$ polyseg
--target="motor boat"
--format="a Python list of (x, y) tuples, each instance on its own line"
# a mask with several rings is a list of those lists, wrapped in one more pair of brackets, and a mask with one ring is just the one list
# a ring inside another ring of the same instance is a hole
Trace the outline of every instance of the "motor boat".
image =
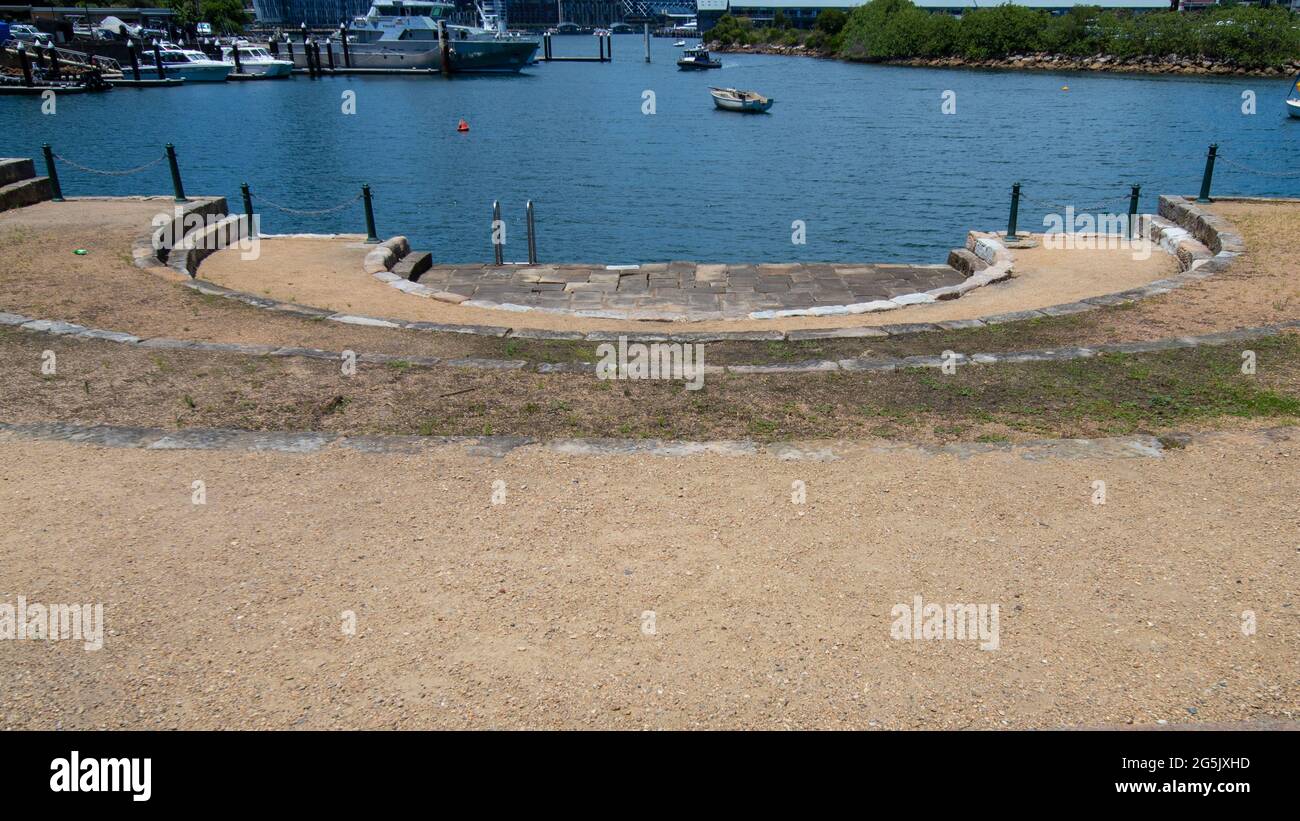
[(723, 110), (734, 111), (746, 113), (763, 113), (768, 111), (775, 101), (756, 92), (727, 88), (710, 87), (710, 92), (716, 107)]
[(248, 75), (262, 75), (268, 77), (285, 77), (291, 74), (294, 65), (291, 61), (278, 59), (272, 56), (266, 48), (239, 41), (235, 46), (225, 46), (221, 48), (222, 62), (235, 67), (234, 48), (238, 48), (239, 63), (238, 68), (242, 69), (242, 73)]
[[(159, 47), (164, 75), (168, 78), (182, 79), (188, 82), (224, 82), (233, 69), (233, 64), (212, 60), (200, 51), (183, 49), (171, 43), (162, 43)], [(153, 49), (146, 47), (141, 54), (141, 66), (156, 70)]]
[(683, 57), (676, 62), (680, 70), (701, 70), (721, 68), (722, 62), (712, 59), (704, 46), (700, 45), (686, 50)]
[[(481, 26), (466, 26), (448, 22), (456, 5), (445, 0), (376, 0), (365, 16), (356, 18), (347, 31), (350, 63), (353, 68), (413, 68), (441, 70), (441, 56), (438, 35), (439, 22), (443, 24), (447, 33), (450, 69), (455, 72), (517, 72), (531, 62), (540, 45), (540, 39), (506, 31), (504, 19), (497, 14), (490, 2), (477, 5)], [(294, 61), (305, 66), (305, 56), (300, 50), (294, 53)]]

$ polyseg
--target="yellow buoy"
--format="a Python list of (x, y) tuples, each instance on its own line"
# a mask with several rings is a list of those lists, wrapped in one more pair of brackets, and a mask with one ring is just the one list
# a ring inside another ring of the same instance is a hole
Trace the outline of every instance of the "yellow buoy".
[(1063, 91), (1069, 91), (1069, 87), (1068, 85), (1066, 86), (1062, 86), (1061, 89)]

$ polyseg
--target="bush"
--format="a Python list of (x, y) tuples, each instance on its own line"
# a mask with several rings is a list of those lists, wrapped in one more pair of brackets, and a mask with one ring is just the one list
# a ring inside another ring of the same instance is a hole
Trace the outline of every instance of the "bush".
[(962, 56), (972, 59), (1001, 58), (1012, 54), (1042, 51), (1042, 33), (1047, 28), (1049, 17), (1045, 12), (1014, 5), (1004, 5), (977, 9), (964, 14), (959, 26), (958, 51)]
[(818, 14), (815, 23), (815, 30), (826, 35), (835, 35), (840, 33), (848, 20), (848, 16), (845, 12), (835, 9), (825, 9)]

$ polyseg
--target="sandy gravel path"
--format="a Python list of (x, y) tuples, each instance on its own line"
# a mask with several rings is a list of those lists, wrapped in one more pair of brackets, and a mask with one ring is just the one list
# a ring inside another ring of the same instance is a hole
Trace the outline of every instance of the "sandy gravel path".
[[(1027, 461), (1011, 453), (968, 458), (864, 450), (833, 462), (782, 462), (770, 457), (569, 456), (526, 448), (492, 460), (449, 448), (408, 456), (329, 451), (314, 455), (118, 450), (45, 442), (0, 442), (0, 601), (104, 602), (109, 634), (97, 653), (70, 642), (0, 641), (0, 727), (645, 727), (1037, 727), (1293, 720), (1300, 705), (1300, 637), (1296, 583), (1300, 566), (1297, 443), (1230, 435), (1156, 458)], [(927, 602), (1000, 604), (1000, 650), (983, 651), (970, 641), (891, 640), (891, 608), (918, 595)], [(1106, 481), (1106, 505), (1092, 504), (1095, 480)], [(791, 504), (795, 480), (806, 482), (806, 504)], [(194, 481), (206, 483), (206, 505), (192, 504)], [(1243, 612), (1254, 611), (1258, 632), (1243, 635)], [(490, 503), (495, 480), (505, 482), (505, 503)], [(345, 610), (356, 614), (356, 635), (344, 635)], [(644, 611), (655, 611), (655, 633), (643, 632)]]
[(286, 238), (264, 240), (258, 260), (244, 260), (238, 250), (230, 249), (213, 254), (201, 265), (201, 278), (226, 287), (278, 299), (364, 315), (446, 323), (503, 325), (551, 330), (611, 330), (632, 328), (644, 331), (684, 330), (767, 331), (964, 319), (1049, 306), (1142, 286), (1177, 272), (1176, 260), (1157, 249), (1146, 259), (1136, 260), (1128, 249), (1058, 250), (1039, 248), (1017, 251), (1016, 275), (1012, 280), (976, 290), (959, 299), (878, 313), (835, 317), (716, 321), (682, 323), (638, 322), (584, 318), (571, 315), (493, 310), (455, 305), (403, 293), (365, 274), (361, 265), (365, 244), (332, 239)]

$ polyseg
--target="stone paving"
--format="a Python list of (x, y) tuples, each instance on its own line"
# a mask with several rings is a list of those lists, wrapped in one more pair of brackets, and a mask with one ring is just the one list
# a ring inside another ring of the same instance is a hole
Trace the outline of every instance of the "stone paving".
[(631, 318), (663, 318), (720, 319), (743, 318), (756, 311), (828, 307), (870, 302), (957, 285), (966, 277), (950, 265), (858, 264), (699, 264), (687, 261), (634, 266), (556, 265), (434, 265), (416, 276), (418, 284), (463, 299), (565, 311), (603, 311), (630, 312)]

